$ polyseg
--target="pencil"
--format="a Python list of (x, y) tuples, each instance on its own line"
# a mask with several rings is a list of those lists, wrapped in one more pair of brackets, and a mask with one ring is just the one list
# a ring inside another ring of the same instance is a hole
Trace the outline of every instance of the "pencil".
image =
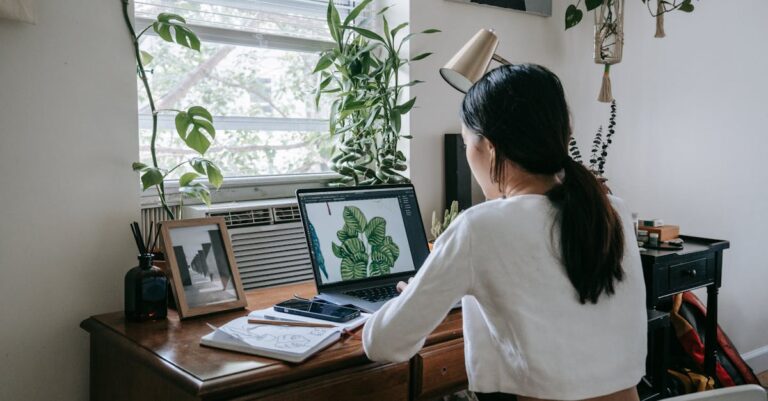
[(273, 325), (282, 326), (305, 327), (330, 328), (335, 328), (339, 326), (336, 326), (331, 324), (327, 324), (304, 322), (294, 322), (273, 320), (255, 319), (248, 319), (248, 323), (254, 324)]

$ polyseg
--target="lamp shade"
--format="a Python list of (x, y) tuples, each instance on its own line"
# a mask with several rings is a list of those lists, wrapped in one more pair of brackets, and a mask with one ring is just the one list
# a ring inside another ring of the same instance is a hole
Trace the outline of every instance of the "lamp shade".
[(492, 30), (488, 29), (481, 29), (450, 59), (440, 71), (441, 76), (452, 86), (461, 92), (466, 93), (472, 85), (484, 75), (491, 61), (494, 57), (495, 52), (498, 45), (498, 38)]

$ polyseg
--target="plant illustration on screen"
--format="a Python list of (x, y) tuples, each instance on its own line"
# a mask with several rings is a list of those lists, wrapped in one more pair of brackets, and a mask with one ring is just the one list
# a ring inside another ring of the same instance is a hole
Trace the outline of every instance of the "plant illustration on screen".
[(328, 279), (328, 275), (327, 271), (325, 267), (325, 261), (321, 250), (320, 243), (317, 236), (316, 231), (314, 227), (310, 221), (309, 225), (310, 237), (310, 242), (315, 254), (315, 259), (319, 269), (326, 279)]
[(332, 243), (332, 249), (335, 256), (341, 259), (340, 271), (342, 280), (348, 280), (379, 276), (389, 274), (400, 254), (399, 246), (393, 240), (391, 236), (386, 235), (386, 220), (381, 217), (373, 217), (369, 222), (359, 208), (352, 206), (345, 206), (342, 215), (344, 224), (337, 234), (340, 243)]

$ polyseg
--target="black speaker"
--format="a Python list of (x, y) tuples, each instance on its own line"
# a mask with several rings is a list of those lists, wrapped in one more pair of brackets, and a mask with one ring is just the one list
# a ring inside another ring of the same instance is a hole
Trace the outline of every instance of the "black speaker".
[(458, 201), (459, 206), (459, 210), (465, 210), (471, 207), (473, 203), (472, 190), (472, 174), (466, 159), (463, 139), (461, 134), (445, 134), (444, 139), (445, 188), (445, 204), (448, 208), (453, 200)]

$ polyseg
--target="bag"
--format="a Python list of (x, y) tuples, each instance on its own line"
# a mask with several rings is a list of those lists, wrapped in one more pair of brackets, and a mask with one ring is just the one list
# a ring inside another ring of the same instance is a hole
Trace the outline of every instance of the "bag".
[(684, 368), (682, 372), (672, 369), (668, 369), (667, 373), (670, 375), (670, 392), (674, 395), (686, 394), (696, 392), (700, 392), (714, 389), (714, 379), (711, 377), (691, 371), (690, 369)]
[(746, 364), (728, 337), (718, 325), (717, 329), (716, 348), (717, 352), (716, 369), (716, 378), (711, 378), (704, 375), (704, 344), (703, 340), (706, 326), (706, 308), (692, 292), (685, 292), (673, 296), (670, 318), (677, 340), (672, 343), (671, 362), (673, 368), (669, 370), (674, 393), (676, 386), (680, 390), (688, 392), (693, 391), (702, 391), (715, 387), (726, 387), (744, 384), (760, 384), (751, 368)]

